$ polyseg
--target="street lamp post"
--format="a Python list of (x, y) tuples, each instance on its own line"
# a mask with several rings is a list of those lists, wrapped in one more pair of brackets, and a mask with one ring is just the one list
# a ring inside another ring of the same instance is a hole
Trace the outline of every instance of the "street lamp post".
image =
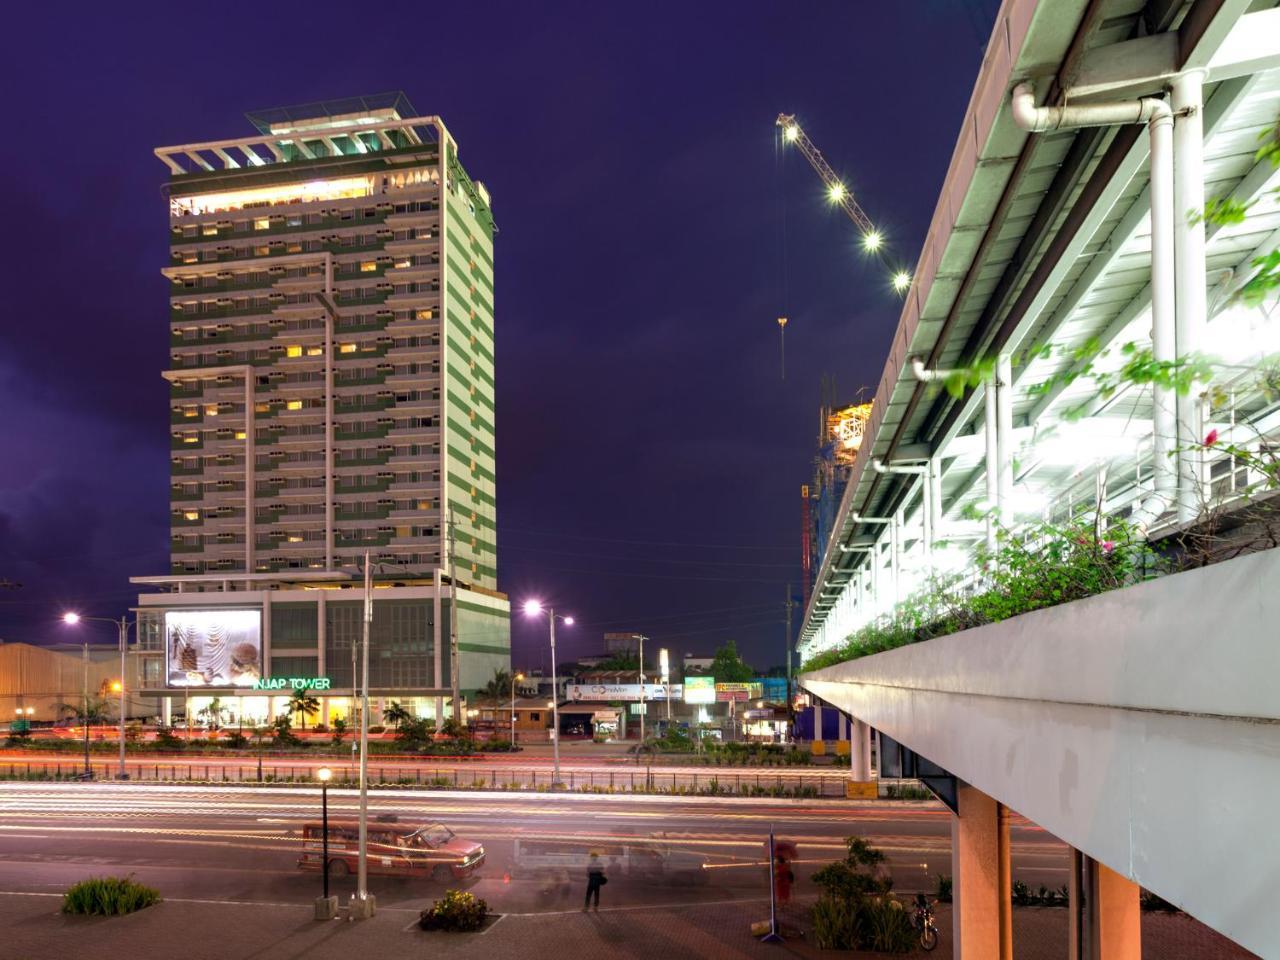
[(330, 896), (329, 859), (329, 829), (327, 795), (328, 783), (332, 775), (331, 768), (322, 765), (315, 773), (321, 785), (322, 799), (322, 869), (323, 897), (316, 902), (315, 918), (319, 920), (332, 920), (337, 914), (336, 898)]
[[(67, 612), (62, 617), (64, 624), (77, 625), (84, 621), (111, 623), (117, 627), (120, 658), (120, 679), (118, 684), (119, 702), (119, 755), (117, 779), (128, 779), (126, 764), (126, 696), (127, 692), (126, 673), (126, 659), (129, 626), (136, 626), (136, 620), (131, 621), (124, 617), (118, 619), (99, 617), (86, 617), (74, 612)], [(83, 645), (84, 680), (83, 684), (85, 736), (85, 774), (91, 774), (89, 755), (88, 708), (88, 643), (86, 638)]]
[(529, 600), (524, 603), (525, 615), (536, 616), (546, 612), (549, 620), (551, 661), (553, 688), (552, 708), (553, 716), (553, 789), (562, 786), (559, 761), (559, 746), (560, 730), (558, 718), (558, 682), (556, 662), (555, 625), (557, 617), (567, 626), (572, 626), (575, 620), (570, 616), (558, 616), (551, 607), (544, 607), (539, 600)]
[(639, 649), (639, 673), (640, 691), (639, 695), (640, 711), (639, 744), (643, 747), (645, 740), (645, 714), (646, 708), (645, 687), (646, 679), (644, 657), (644, 642), (646, 638), (642, 635), (638, 635)]
[(514, 748), (516, 741), (516, 722), (515, 697), (515, 687), (516, 681), (524, 679), (524, 675), (520, 673), (512, 674), (511, 689), (511, 710), (510, 714), (511, 734), (511, 742)]

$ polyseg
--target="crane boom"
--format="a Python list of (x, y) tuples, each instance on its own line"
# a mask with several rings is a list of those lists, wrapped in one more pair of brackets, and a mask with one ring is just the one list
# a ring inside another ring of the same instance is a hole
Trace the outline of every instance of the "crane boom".
[(827, 188), (829, 198), (840, 206), (864, 236), (877, 234), (870, 219), (858, 204), (849, 190), (826, 161), (822, 154), (801, 128), (793, 115), (779, 114), (775, 124), (781, 128), (786, 142), (799, 148)]

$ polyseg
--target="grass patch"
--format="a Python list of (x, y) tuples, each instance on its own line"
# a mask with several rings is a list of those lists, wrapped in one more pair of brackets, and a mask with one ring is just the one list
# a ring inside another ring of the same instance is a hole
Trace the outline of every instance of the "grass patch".
[(69, 914), (95, 916), (110, 916), (128, 914), (160, 902), (161, 898), (159, 891), (136, 882), (130, 877), (104, 877), (88, 879), (75, 884), (65, 892), (61, 912)]

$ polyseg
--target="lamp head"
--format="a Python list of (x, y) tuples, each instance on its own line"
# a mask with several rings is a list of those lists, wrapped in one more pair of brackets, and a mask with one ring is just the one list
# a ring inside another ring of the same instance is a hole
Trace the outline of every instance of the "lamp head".
[(541, 614), (544, 608), (541, 602), (535, 599), (529, 599), (523, 605), (523, 612), (529, 616), (535, 616)]
[(72, 625), (78, 624), (81, 620), (81, 616), (75, 612), (67, 612), (62, 615), (62, 620), (65, 624)]
[(570, 626), (574, 625), (574, 618), (571, 616), (567, 616), (563, 618), (563, 622), (566, 626)]
[(320, 767), (316, 772), (316, 778), (322, 782), (328, 782), (332, 776), (332, 770), (328, 767)]

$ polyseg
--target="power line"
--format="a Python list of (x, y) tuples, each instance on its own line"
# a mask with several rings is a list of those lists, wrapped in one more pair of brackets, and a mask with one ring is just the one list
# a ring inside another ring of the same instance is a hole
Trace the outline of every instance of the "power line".
[(524, 547), (507, 544), (502, 549), (551, 555), (583, 558), (642, 562), (697, 566), (757, 567), (789, 569), (795, 567), (795, 563), (772, 563), (707, 560), (690, 560), (671, 558), (660, 558), (637, 556), (617, 556), (617, 555), (551, 550), (538, 547)]
[(778, 546), (759, 546), (735, 544), (681, 542), (667, 541), (655, 541), (615, 538), (565, 533), (561, 531), (539, 530), (499, 525), (499, 532), (513, 533), (522, 533), (560, 538), (625, 544), (676, 547), (731, 549), (777, 552), (788, 552), (790, 548)]

